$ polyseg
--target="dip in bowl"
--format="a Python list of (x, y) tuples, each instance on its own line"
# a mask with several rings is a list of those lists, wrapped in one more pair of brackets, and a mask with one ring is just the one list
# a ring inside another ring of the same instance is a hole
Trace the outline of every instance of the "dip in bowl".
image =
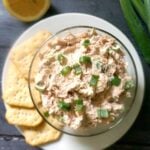
[[(29, 75), (29, 88), (32, 100), (36, 108), (45, 121), (55, 128), (67, 134), (79, 136), (91, 136), (106, 132), (114, 127), (122, 121), (131, 108), (136, 94), (136, 70), (133, 59), (129, 52), (121, 42), (115, 37), (109, 33), (93, 27), (81, 26), (76, 26), (62, 30), (49, 38), (41, 48), (36, 53), (31, 64)], [(38, 90), (39, 97), (35, 94), (34, 90)], [(40, 101), (37, 99), (40, 98)]]

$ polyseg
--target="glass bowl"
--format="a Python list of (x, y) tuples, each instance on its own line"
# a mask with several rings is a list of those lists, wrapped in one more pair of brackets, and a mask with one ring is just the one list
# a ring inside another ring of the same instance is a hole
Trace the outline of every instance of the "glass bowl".
[[(131, 55), (128, 49), (123, 44), (119, 39), (119, 37), (116, 37), (110, 33), (107, 32), (97, 28), (88, 26), (74, 26), (62, 30), (58, 32), (54, 35), (50, 37), (49, 38), (36, 53), (34, 57), (30, 66), (29, 74), (29, 78), (28, 82), (30, 95), (35, 107), (41, 116), (49, 125), (62, 132), (70, 135), (77, 136), (86, 137), (100, 134), (108, 131), (112, 129), (117, 126), (120, 122), (122, 122), (129, 112), (135, 100), (137, 83), (137, 73), (134, 60)], [(116, 39), (117, 42), (121, 47), (125, 55), (124, 59), (128, 62), (129, 66), (128, 65), (127, 71), (132, 77), (134, 81), (135, 85), (133, 89), (131, 90), (132, 96), (131, 98), (125, 98), (123, 99), (124, 103), (124, 108), (125, 108), (115, 120), (108, 124), (101, 124), (96, 127), (81, 128), (77, 129), (73, 129), (67, 126), (63, 126), (61, 122), (51, 116), (48, 116), (46, 111), (44, 107), (42, 105), (42, 101), (41, 97), (40, 92), (36, 91), (34, 81), (36, 73), (38, 72), (40, 59), (40, 53), (46, 51), (47, 51), (47, 43), (51, 40), (57, 37), (62, 37), (66, 35), (67, 35), (68, 32), (75, 33), (86, 31), (93, 28), (94, 28), (98, 34), (105, 34), (110, 36)]]

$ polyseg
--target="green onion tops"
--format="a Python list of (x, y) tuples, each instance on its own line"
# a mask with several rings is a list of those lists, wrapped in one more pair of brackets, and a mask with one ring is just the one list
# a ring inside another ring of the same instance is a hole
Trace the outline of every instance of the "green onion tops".
[(103, 108), (97, 110), (97, 116), (100, 118), (108, 118), (109, 117), (109, 113), (107, 109), (101, 109)]
[(65, 111), (69, 111), (71, 107), (70, 103), (67, 103), (62, 100), (58, 102), (58, 106), (61, 110)]
[(59, 54), (57, 58), (58, 60), (61, 65), (65, 65), (66, 64), (66, 60), (67, 60), (65, 56), (61, 54)]
[(88, 39), (84, 40), (83, 45), (86, 49), (90, 44), (90, 41), (91, 40)]
[(45, 111), (44, 114), (45, 117), (49, 117), (49, 112), (47, 111)]
[(75, 110), (79, 112), (81, 112), (83, 109), (84, 105), (83, 104), (83, 100), (79, 98), (80, 99), (75, 100)]
[(90, 86), (94, 86), (94, 88), (97, 84), (99, 79), (99, 76), (97, 75), (92, 75), (91, 79), (89, 83)]
[(121, 79), (117, 76), (116, 75), (112, 77), (114, 78), (111, 79), (111, 84), (115, 86), (119, 86), (121, 82)]
[(85, 65), (90, 64), (92, 63), (91, 58), (92, 57), (86, 56), (81, 56), (79, 59), (80, 64), (87, 64)]
[(73, 64), (73, 67), (75, 75), (78, 75), (82, 73), (82, 69), (80, 65), (79, 64), (75, 64), (74, 66)]
[(73, 69), (69, 66), (65, 66), (61, 71), (61, 74), (64, 76), (68, 75), (71, 71)]
[(44, 92), (46, 88), (45, 84), (41, 82), (37, 82), (39, 83), (36, 83), (35, 88), (40, 92)]
[(128, 80), (128, 82), (127, 80), (124, 87), (126, 91), (127, 90), (128, 90), (134, 87), (134, 83), (133, 80)]

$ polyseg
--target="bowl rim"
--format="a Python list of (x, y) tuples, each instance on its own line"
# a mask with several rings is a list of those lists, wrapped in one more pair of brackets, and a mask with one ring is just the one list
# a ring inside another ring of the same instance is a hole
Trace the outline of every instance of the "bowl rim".
[[(120, 40), (115, 36), (111, 33), (107, 31), (93, 26), (81, 25), (77, 25), (75, 26), (70, 26), (62, 29), (57, 32), (51, 36), (46, 39), (43, 43), (37, 50), (37, 51), (34, 55), (31, 62), (29, 69), (28, 76), (28, 83), (29, 93), (32, 101), (36, 109), (40, 115), (44, 120), (47, 123), (52, 127), (57, 130), (68, 135), (79, 137), (89, 137), (98, 135), (107, 132), (117, 126), (126, 118), (128, 113), (129, 113), (132, 108), (135, 101), (135, 98), (137, 94), (137, 87), (138, 83), (137, 72), (137, 67), (136, 67), (134, 59), (131, 54), (127, 48), (123, 43), (121, 40)], [(128, 54), (130, 57), (131, 61), (132, 61), (135, 72), (135, 89), (133, 98), (131, 103), (127, 110), (126, 110), (123, 114), (116, 122), (106, 129), (101, 131), (101, 132), (96, 133), (87, 135), (79, 135), (70, 133), (60, 129), (56, 127), (48, 121), (44, 115), (41, 112), (36, 104), (36, 102), (34, 100), (32, 93), (30, 82), (31, 77), (32, 65), (37, 55), (42, 48), (47, 42), (55, 37), (59, 34), (63, 32), (69, 30), (74, 29), (76, 28), (83, 28), (92, 29), (92, 28), (96, 29), (96, 30), (106, 34), (107, 35), (109, 35), (118, 41), (124, 49)]]

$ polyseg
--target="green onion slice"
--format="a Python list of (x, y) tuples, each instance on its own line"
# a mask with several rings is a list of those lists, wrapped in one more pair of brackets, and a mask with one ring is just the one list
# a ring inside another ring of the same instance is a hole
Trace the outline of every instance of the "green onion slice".
[(73, 69), (69, 66), (64, 67), (61, 71), (61, 74), (64, 76), (68, 75), (71, 71)]
[(108, 118), (109, 117), (109, 113), (107, 109), (101, 109), (103, 108), (97, 110), (97, 116), (100, 118)]
[(98, 61), (96, 64), (96, 68), (99, 69), (101, 69), (101, 64), (102, 66), (101, 62)]
[(43, 92), (45, 91), (46, 87), (42, 82), (37, 82), (39, 83), (36, 83), (35, 87), (38, 91), (42, 93)]
[(86, 49), (90, 44), (90, 41), (91, 40), (88, 39), (84, 40), (83, 45)]
[(111, 84), (117, 86), (119, 86), (121, 82), (121, 80), (118, 76), (114, 76), (111, 81)]
[(61, 65), (65, 65), (66, 64), (66, 60), (67, 60), (65, 56), (61, 54), (60, 53), (57, 57), (58, 60)]
[(111, 49), (115, 51), (117, 51), (121, 48), (120, 47), (119, 45), (115, 43), (112, 47), (111, 45)]
[(83, 110), (84, 105), (83, 104), (83, 100), (79, 98), (80, 99), (75, 100), (75, 110), (79, 112)]
[(82, 70), (79, 64), (75, 64), (74, 66), (73, 64), (73, 68), (74, 70), (76, 75), (78, 75), (82, 73)]
[(92, 63), (91, 58), (92, 57), (86, 56), (81, 56), (79, 59), (80, 64), (91, 64)]
[(99, 76), (97, 75), (92, 75), (91, 79), (89, 83), (90, 86), (96, 86), (98, 82), (99, 78)]
[(71, 107), (70, 103), (67, 103), (62, 100), (58, 102), (58, 106), (61, 110), (68, 111), (69, 111)]
[(49, 117), (49, 112), (47, 111), (45, 111), (44, 114), (45, 117)]
[(134, 83), (133, 80), (129, 80), (125, 82), (125, 84), (124, 89), (127, 90), (128, 90), (134, 87)]

